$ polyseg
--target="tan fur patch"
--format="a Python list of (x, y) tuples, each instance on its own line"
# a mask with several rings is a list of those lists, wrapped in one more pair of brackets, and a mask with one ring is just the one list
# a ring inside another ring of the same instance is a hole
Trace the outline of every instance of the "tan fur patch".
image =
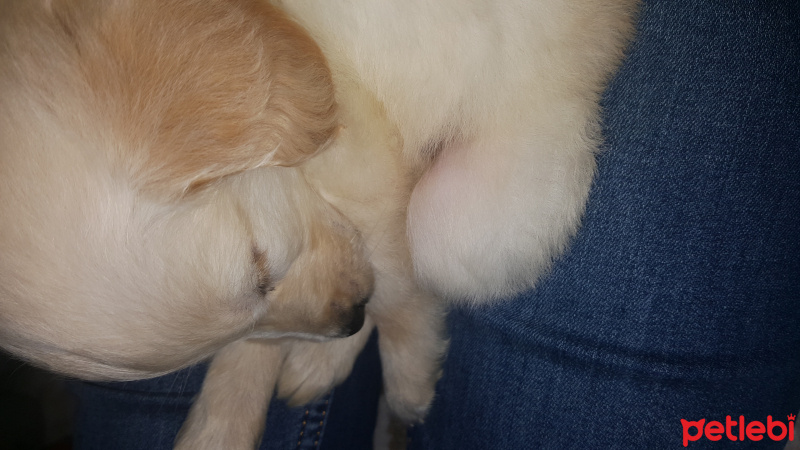
[[(264, 165), (294, 165), (315, 154), (332, 135), (336, 127), (334, 95), (328, 68), (319, 49), (303, 30), (266, 2), (206, 0), (180, 1), (123, 1), (55, 13), (65, 32), (75, 43), (82, 71), (96, 99), (97, 116), (110, 120), (115, 135), (126, 137), (131, 148), (121, 149), (123, 166), (132, 166), (134, 184), (148, 191), (171, 197), (196, 189), (219, 177)], [(88, 27), (84, 16), (78, 29), (70, 26), (76, 14), (93, 16)]]
[(349, 322), (355, 307), (372, 295), (374, 281), (371, 269), (364, 259), (361, 247), (353, 248), (351, 232), (339, 234), (327, 224), (317, 222), (312, 225), (308, 236), (307, 251), (300, 255), (287, 274), (276, 286), (268, 314), (257, 325), (257, 329), (274, 332), (291, 331), (335, 337), (340, 335)]

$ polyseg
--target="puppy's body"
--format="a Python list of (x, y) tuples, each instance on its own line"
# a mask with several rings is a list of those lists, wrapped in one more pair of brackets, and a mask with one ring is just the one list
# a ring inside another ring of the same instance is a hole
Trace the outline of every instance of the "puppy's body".
[[(387, 399), (391, 410), (405, 421), (421, 420), (431, 402), (439, 361), (446, 344), (442, 338), (441, 307), (428, 291), (455, 300), (481, 301), (508, 295), (533, 285), (577, 228), (594, 171), (594, 154), (598, 141), (598, 99), (605, 82), (619, 60), (630, 28), (633, 2), (518, 2), (490, 6), (481, 2), (460, 2), (457, 8), (446, 2), (377, 2), (355, 5), (338, 4), (321, 7), (318, 2), (277, 2), (319, 42), (332, 68), (344, 128), (331, 147), (302, 166), (305, 174), (327, 200), (352, 221), (361, 232), (375, 269), (376, 287), (367, 314), (378, 325)], [(301, 404), (346, 376), (365, 339), (363, 335), (322, 344), (289, 343), (283, 348), (286, 356), (277, 392)], [(215, 428), (198, 430), (192, 416), (185, 427), (186, 448), (237, 428), (220, 415), (206, 412), (204, 420), (214, 416)]]
[[(598, 136), (599, 94), (618, 62), (631, 27), (633, 0), (486, 3), (481, 1), (325, 3), (303, 0), (270, 3), (244, 0), (19, 1), (1, 2), (0, 95), (0, 342), (4, 348), (38, 364), (85, 378), (124, 379), (153, 376), (203, 359), (223, 347), (182, 432), (177, 446), (243, 448), (255, 445), (274, 382), (280, 396), (304, 403), (346, 377), (374, 325), (379, 331), (387, 399), (393, 412), (405, 421), (421, 420), (430, 404), (444, 348), (441, 298), (477, 301), (499, 298), (532, 286), (578, 227), (593, 173)], [(283, 338), (329, 339), (354, 333), (363, 321), (365, 329), (348, 338), (316, 342)], [(257, 393), (235, 390), (234, 376)]]
[(598, 143), (598, 100), (606, 81), (620, 60), (626, 38), (630, 33), (634, 1), (515, 1), (498, 4), (478, 0), (455, 2), (406, 2), (378, 1), (365, 4), (320, 7), (317, 1), (281, 1), (281, 5), (318, 40), (331, 63), (356, 76), (378, 98), (401, 133), (407, 158), (425, 167), (434, 157), (436, 162), (416, 188), (410, 208), (409, 231), (417, 275), (429, 289), (448, 298), (480, 300), (503, 297), (532, 285), (575, 231), (594, 171), (594, 152)]

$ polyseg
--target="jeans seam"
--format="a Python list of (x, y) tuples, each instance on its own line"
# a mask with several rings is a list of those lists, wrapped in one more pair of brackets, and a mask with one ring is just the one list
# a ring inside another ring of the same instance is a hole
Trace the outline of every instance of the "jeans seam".
[(311, 450), (318, 450), (321, 445), (325, 427), (330, 408), (333, 391), (321, 399), (306, 406), (305, 412), (303, 416), (300, 430), (297, 441), (297, 449), (300, 450), (306, 449)]

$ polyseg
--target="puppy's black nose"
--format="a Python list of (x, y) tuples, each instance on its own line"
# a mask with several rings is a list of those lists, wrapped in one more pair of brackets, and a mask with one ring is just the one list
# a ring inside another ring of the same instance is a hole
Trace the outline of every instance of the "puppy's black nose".
[(344, 328), (343, 331), (344, 336), (351, 336), (358, 332), (363, 326), (365, 319), (365, 311), (366, 301), (361, 303), (354, 306), (351, 312), (350, 320)]

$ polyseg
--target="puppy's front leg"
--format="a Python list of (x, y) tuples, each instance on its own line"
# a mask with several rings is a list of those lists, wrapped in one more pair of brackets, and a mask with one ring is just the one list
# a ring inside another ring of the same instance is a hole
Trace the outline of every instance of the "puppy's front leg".
[(182, 450), (213, 449), (228, 450), (254, 450), (260, 441), (268, 408), (281, 366), (281, 346), (254, 340), (240, 340), (225, 347), (214, 356), (206, 375), (202, 389), (177, 437), (175, 448)]
[(387, 295), (395, 297), (384, 298), (371, 304), (372, 308), (371, 314), (379, 331), (379, 345), (383, 371), (385, 396), (390, 410), (395, 416), (407, 424), (422, 422), (433, 400), (435, 392), (435, 385), (441, 375), (441, 364), (449, 342), (445, 337), (444, 323), (445, 313), (444, 304), (438, 299), (421, 291), (414, 286), (391, 286)]

